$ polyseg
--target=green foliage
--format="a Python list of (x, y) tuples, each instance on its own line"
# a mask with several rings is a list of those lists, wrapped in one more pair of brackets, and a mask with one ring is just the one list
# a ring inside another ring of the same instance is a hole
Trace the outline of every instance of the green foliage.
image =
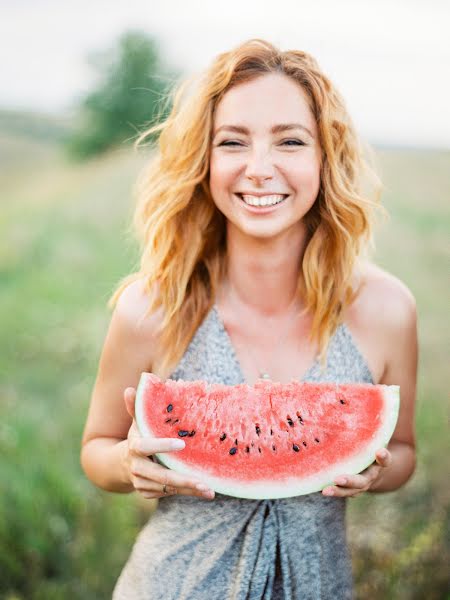
[[(110, 318), (105, 304), (117, 281), (135, 267), (138, 250), (126, 233), (130, 217), (130, 191), (143, 162), (131, 153), (112, 153), (84, 164), (67, 163), (55, 154), (43, 154), (37, 166), (27, 162), (36, 153), (34, 144), (29, 154), (24, 151), (17, 155), (18, 167), (8, 169), (8, 177), (0, 177), (1, 196), (7, 199), (0, 214), (0, 355), (0, 598), (7, 600), (98, 600), (109, 597), (139, 530), (150, 514), (133, 495), (111, 494), (97, 489), (88, 482), (79, 465), (80, 441), (100, 351)], [(410, 286), (418, 302), (421, 351), (417, 420), (418, 466), (413, 479), (402, 489), (390, 494), (364, 495), (349, 502), (349, 537), (356, 583), (356, 599), (439, 600), (446, 595), (449, 553), (444, 541), (449, 535), (446, 447), (447, 340), (450, 334), (445, 301), (446, 233), (450, 224), (446, 201), (450, 193), (447, 174), (448, 154), (385, 153), (381, 156), (388, 193), (385, 199), (393, 218), (378, 236), (378, 261)]]
[(75, 157), (86, 158), (103, 152), (113, 146), (129, 143), (147, 126), (161, 120), (167, 113), (167, 100), (168, 83), (173, 77), (163, 68), (156, 43), (143, 33), (134, 31), (124, 34), (113, 49), (97, 54), (91, 58), (91, 63), (99, 75), (98, 83), (96, 89), (87, 95), (82, 102), (79, 127), (68, 139), (68, 150)]
[(3, 193), (12, 200), (0, 215), (0, 233), (6, 242), (5, 251), (0, 253), (0, 327), (2, 331), (0, 382), (0, 598), (44, 600), (91, 600), (110, 597), (114, 580), (106, 581), (101, 571), (118, 574), (145, 515), (132, 496), (106, 494), (90, 484), (82, 472), (79, 462), (80, 439), (99, 347), (108, 317), (104, 304), (112, 283), (131, 267), (133, 248), (124, 253), (125, 240), (117, 241), (124, 226), (125, 203), (137, 166), (133, 159), (134, 172), (122, 155), (109, 156), (107, 161), (87, 164), (82, 168), (66, 164), (52, 155), (45, 166), (23, 178), (23, 168), (18, 169), (16, 183), (3, 182)]

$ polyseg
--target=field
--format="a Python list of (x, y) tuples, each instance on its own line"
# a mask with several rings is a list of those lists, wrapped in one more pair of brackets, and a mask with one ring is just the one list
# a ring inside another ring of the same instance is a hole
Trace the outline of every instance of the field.
[[(0, 175), (1, 204), (0, 223), (0, 356), (0, 457), (0, 597), (6, 600), (107, 599), (138, 531), (154, 506), (137, 501), (135, 497), (110, 494), (96, 489), (85, 479), (79, 464), (80, 439), (100, 351), (110, 316), (105, 304), (118, 280), (133, 269), (138, 261), (137, 248), (129, 230), (132, 187), (144, 157), (123, 150), (84, 164), (68, 163), (53, 141), (5, 133), (0, 140), (0, 158), (6, 167)], [(416, 296), (419, 315), (420, 359), (417, 413), (418, 467), (412, 481), (395, 493), (362, 496), (349, 502), (348, 522), (358, 599), (433, 600), (444, 599), (450, 553), (443, 540), (449, 539), (448, 505), (447, 395), (449, 326), (446, 287), (450, 186), (448, 153), (438, 152), (379, 150), (377, 154), (385, 187), (383, 201), (391, 216), (376, 232), (376, 262), (402, 279)]]

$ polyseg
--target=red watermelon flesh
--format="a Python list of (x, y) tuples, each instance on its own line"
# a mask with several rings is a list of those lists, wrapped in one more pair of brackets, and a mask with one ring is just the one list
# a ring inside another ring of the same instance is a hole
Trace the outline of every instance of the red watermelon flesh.
[(136, 401), (136, 422), (142, 436), (183, 438), (187, 446), (181, 451), (156, 454), (158, 460), (170, 469), (198, 478), (219, 493), (243, 498), (264, 499), (287, 497), (316, 492), (331, 484), (337, 475), (359, 473), (374, 461), (376, 451), (387, 444), (395, 428), (399, 407), (399, 386), (293, 382), (284, 384), (260, 379), (254, 386), (243, 384), (230, 386), (199, 381), (168, 380), (164, 382), (152, 374), (143, 373), (137, 390)]

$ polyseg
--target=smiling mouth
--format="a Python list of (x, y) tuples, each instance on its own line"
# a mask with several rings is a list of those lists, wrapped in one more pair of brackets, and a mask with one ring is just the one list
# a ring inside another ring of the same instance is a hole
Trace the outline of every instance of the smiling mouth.
[(254, 207), (268, 207), (275, 206), (283, 202), (287, 199), (288, 195), (284, 194), (273, 194), (261, 196), (256, 196), (244, 194), (236, 193), (235, 195), (243, 202), (247, 205)]

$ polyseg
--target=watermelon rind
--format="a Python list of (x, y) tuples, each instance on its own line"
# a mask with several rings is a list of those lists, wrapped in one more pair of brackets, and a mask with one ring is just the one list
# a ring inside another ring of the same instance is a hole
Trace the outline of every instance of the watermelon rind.
[[(382, 426), (378, 429), (372, 439), (364, 448), (352, 457), (334, 463), (329, 467), (309, 476), (286, 478), (281, 482), (273, 482), (269, 481), (245, 483), (211, 475), (204, 472), (198, 467), (193, 468), (177, 457), (177, 451), (171, 452), (158, 453), (154, 455), (162, 465), (181, 474), (198, 479), (219, 494), (254, 500), (286, 498), (318, 492), (330, 485), (334, 485), (334, 479), (341, 475), (354, 475), (360, 473), (372, 464), (375, 460), (375, 453), (382, 448), (386, 447), (393, 434), (397, 422), (400, 403), (400, 388), (396, 385), (378, 385), (382, 392), (384, 400), (384, 413), (381, 417)], [(135, 415), (138, 430), (143, 437), (155, 437), (144, 417), (144, 392), (149, 378), (156, 377), (148, 373), (143, 373), (136, 392)]]

